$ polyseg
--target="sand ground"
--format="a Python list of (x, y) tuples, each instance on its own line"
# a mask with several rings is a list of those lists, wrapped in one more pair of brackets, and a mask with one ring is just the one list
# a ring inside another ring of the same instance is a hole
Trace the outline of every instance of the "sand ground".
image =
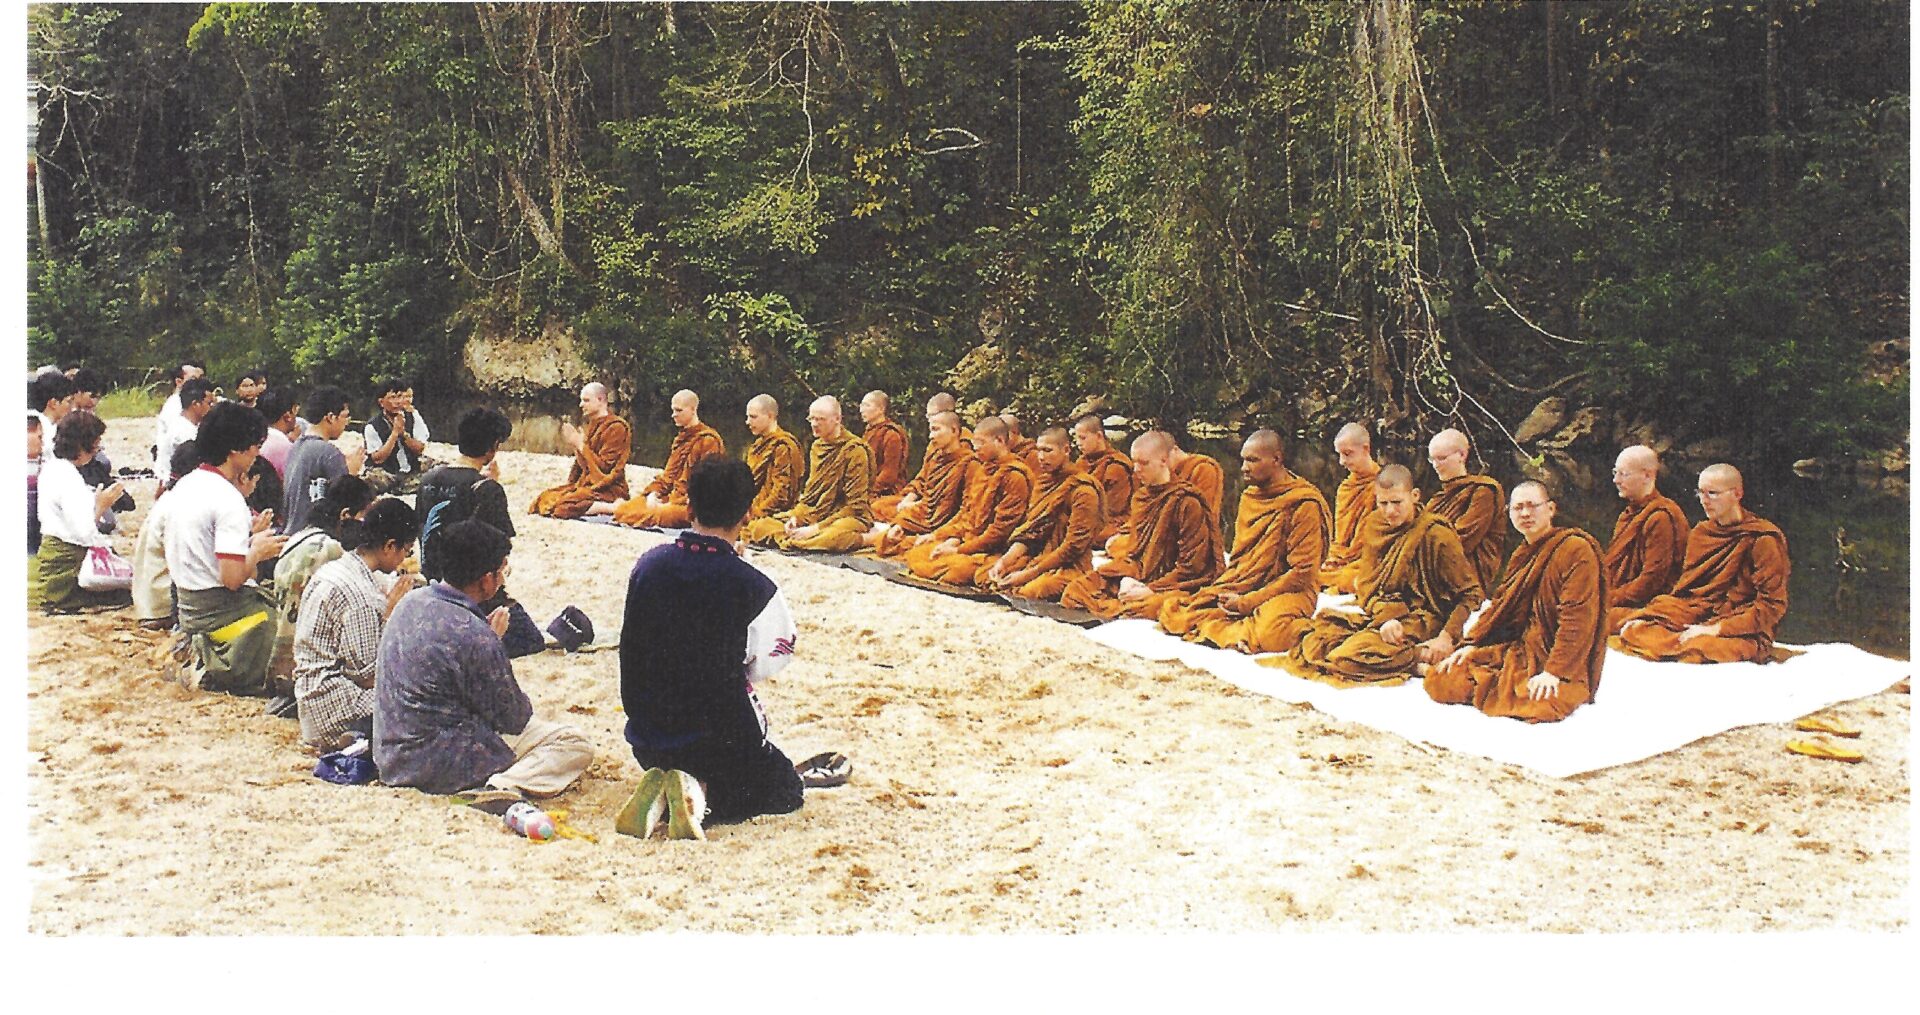
[[(1892, 691), (1830, 710), (1863, 732), (1864, 763), (1850, 766), (1784, 754), (1786, 724), (1735, 730), (1646, 761), (1564, 781), (1440, 750), (1229, 687), (1176, 664), (1147, 662), (1091, 644), (1071, 628), (782, 556), (754, 557), (785, 589), (802, 630), (797, 661), (763, 693), (776, 741), (795, 757), (834, 747), (854, 757), (852, 783), (810, 795), (802, 812), (713, 830), (711, 843), (643, 842), (611, 833), (612, 818), (640, 773), (620, 737), (617, 652), (519, 659), (516, 670), (539, 714), (580, 725), (601, 748), (584, 781), (553, 804), (599, 840), (528, 844), (486, 816), (410, 790), (336, 786), (313, 779), (293, 722), (264, 717), (260, 701), (192, 693), (162, 681), (128, 612), (27, 622), (29, 931), (45, 934), (804, 932), (1069, 932), (1115, 930), (1630, 930), (1889, 929), (1907, 926), (1910, 699)], [(510, 587), (541, 623), (572, 602), (617, 638), (627, 568), (658, 534), (521, 517)], [(503, 478), (517, 509), (566, 473), (562, 458), (503, 454)], [(120, 463), (144, 461), (146, 420), (110, 423), (108, 449)]]

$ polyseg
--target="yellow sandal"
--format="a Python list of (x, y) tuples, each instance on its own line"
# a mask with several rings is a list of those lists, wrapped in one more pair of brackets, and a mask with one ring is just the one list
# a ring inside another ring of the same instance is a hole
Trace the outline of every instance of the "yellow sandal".
[(1864, 755), (1857, 751), (1822, 741), (1794, 740), (1787, 743), (1785, 749), (1789, 752), (1815, 758), (1853, 763), (1864, 761)]
[(1844, 738), (1858, 738), (1862, 731), (1842, 725), (1838, 720), (1831, 717), (1809, 715), (1796, 722), (1795, 729), (1801, 731), (1827, 734)]

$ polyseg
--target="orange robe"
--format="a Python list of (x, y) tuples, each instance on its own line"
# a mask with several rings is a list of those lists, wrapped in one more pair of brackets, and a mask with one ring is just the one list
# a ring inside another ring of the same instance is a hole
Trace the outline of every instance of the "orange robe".
[(584, 428), (582, 444), (569, 471), (567, 482), (539, 493), (529, 508), (529, 513), (563, 519), (576, 519), (584, 516), (594, 503), (619, 501), (627, 496), (626, 468), (631, 451), (631, 432), (627, 423), (616, 415), (608, 414), (589, 421)]
[[(1748, 512), (1739, 522), (1725, 526), (1708, 519), (1695, 526), (1689, 536), (1684, 567), (1671, 593), (1657, 597), (1625, 618), (1627, 624), (1648, 620), (1645, 626), (1622, 631), (1620, 638), (1624, 650), (1649, 659), (1698, 663), (1770, 660), (1776, 628), (1787, 611), (1790, 564), (1785, 536), (1777, 526)], [(1677, 633), (1689, 625), (1719, 623), (1719, 636), (1699, 636), (1682, 644)]]
[[(949, 478), (950, 472), (960, 464), (962, 460), (971, 458), (970, 446), (956, 442), (955, 446), (943, 455), (929, 447), (913, 480), (895, 493), (884, 496), (876, 494), (871, 505), (875, 521), (885, 523), (894, 523), (902, 501), (910, 494), (920, 501), (924, 501), (930, 489), (936, 489)], [(953, 500), (952, 509), (947, 516), (958, 510), (961, 492), (957, 488), (952, 494)], [(916, 530), (920, 532), (931, 531), (930, 527)]]
[[(1218, 462), (1209, 456), (1189, 453), (1171, 468), (1173, 480), (1185, 482), (1196, 490), (1207, 505), (1216, 529), (1220, 528), (1219, 515), (1224, 493), (1224, 475)], [(1116, 557), (1130, 552), (1134, 541), (1133, 531), (1143, 506), (1142, 490), (1135, 489), (1131, 499), (1126, 521), (1107, 548), (1108, 555)]]
[[(929, 448), (919, 473), (901, 497), (912, 494), (914, 501), (882, 518), (876, 505), (875, 517), (900, 529), (902, 536), (896, 539), (883, 532), (875, 547), (876, 554), (883, 557), (894, 556), (905, 552), (912, 536), (930, 533), (955, 518), (960, 512), (970, 479), (976, 470), (973, 454), (966, 446), (957, 442), (947, 449)], [(901, 498), (894, 498), (896, 506)]]
[(1635, 610), (1671, 590), (1683, 566), (1689, 527), (1680, 505), (1656, 491), (1643, 500), (1627, 504), (1618, 516), (1604, 560), (1608, 589), (1608, 631), (1617, 634), (1622, 622)]
[[(1101, 493), (1098, 484), (1072, 463), (1056, 475), (1050, 485), (1043, 481), (1028, 510), (1027, 517), (1008, 539), (1009, 548), (1016, 543), (1027, 547), (1028, 555), (1017, 570), (1036, 570), (1035, 576), (1011, 592), (1026, 599), (1056, 600), (1073, 580), (1092, 572), (1093, 537), (1102, 525)], [(975, 584), (984, 588), (991, 561), (975, 575)]]
[[(1320, 490), (1300, 476), (1289, 474), (1272, 492), (1250, 486), (1240, 496), (1231, 561), (1214, 582), (1190, 595), (1169, 598), (1157, 618), (1167, 631), (1187, 639), (1251, 653), (1290, 651), (1309, 627), (1317, 603), (1320, 571), (1333, 525), (1332, 514)], [(1230, 613), (1217, 604), (1224, 594), (1240, 595), (1237, 613)]]
[[(1424, 679), (1424, 688), (1432, 699), (1441, 703), (1472, 704), (1488, 715), (1540, 722), (1560, 721), (1595, 696), (1606, 650), (1605, 607), (1608, 585), (1598, 541), (1582, 530), (1555, 527), (1537, 542), (1521, 544), (1507, 563), (1505, 580), (1464, 641), (1472, 649), (1456, 664), (1435, 666)], [(1530, 700), (1527, 683), (1542, 671), (1562, 679), (1555, 697)]]
[[(1476, 576), (1450, 523), (1432, 512), (1422, 512), (1403, 526), (1392, 528), (1378, 512), (1361, 529), (1362, 571), (1369, 576), (1361, 587), (1358, 615), (1336, 611), (1317, 616), (1297, 647), (1277, 663), (1298, 675), (1337, 684), (1369, 683), (1396, 684), (1410, 676), (1418, 655), (1418, 644), (1445, 632), (1457, 643), (1468, 615), (1484, 598)], [(1379, 629), (1389, 620), (1399, 620), (1404, 633), (1398, 645), (1388, 642)]]
[[(703, 423), (676, 432), (665, 467), (640, 494), (618, 507), (612, 516), (615, 523), (637, 527), (685, 528), (691, 521), (687, 498), (687, 480), (694, 466), (706, 457), (725, 454), (724, 442), (719, 433)], [(663, 502), (659, 507), (650, 506), (645, 498), (649, 495), (658, 496)]]
[(1021, 459), (1037, 474), (1042, 471), (1037, 457), (1036, 443), (1033, 438), (1023, 437), (1009, 441), (1009, 450), (1012, 454)]
[[(1016, 456), (1008, 454), (991, 466), (978, 461), (957, 516), (931, 533), (933, 538), (907, 551), (904, 560), (908, 569), (921, 578), (959, 585), (971, 585), (977, 573), (998, 558), (1006, 549), (1011, 535), (1027, 517), (1038, 483), (1032, 468)], [(957, 541), (956, 550), (936, 558), (932, 554), (934, 547), (949, 538)]]
[[(829, 552), (848, 552), (861, 548), (861, 537), (872, 525), (871, 507), (872, 453), (864, 441), (844, 429), (836, 440), (816, 439), (810, 448), (808, 476), (794, 508), (748, 523), (744, 537), (754, 544), (784, 548)], [(785, 533), (785, 523), (790, 520), (801, 526), (818, 526), (820, 530), (810, 537), (791, 539)]]
[(1377, 470), (1364, 474), (1350, 472), (1336, 490), (1334, 506), (1334, 529), (1320, 578), (1322, 586), (1334, 592), (1354, 592), (1358, 580), (1359, 534), (1364, 523), (1376, 510), (1374, 482), (1378, 474)]
[[(1136, 546), (1128, 554), (1112, 558), (1091, 573), (1074, 580), (1063, 590), (1061, 604), (1084, 609), (1107, 620), (1125, 616), (1156, 620), (1169, 597), (1198, 591), (1219, 575), (1224, 565), (1221, 533), (1200, 494), (1184, 482), (1176, 480), (1146, 491), (1146, 503), (1140, 525), (1136, 530)], [(1129, 601), (1119, 598), (1120, 586), (1125, 577), (1140, 581), (1153, 591), (1143, 598)]]
[(907, 484), (906, 473), (909, 450), (909, 438), (905, 428), (891, 419), (883, 419), (866, 427), (862, 436), (872, 452), (874, 473), (872, 487), (872, 496), (890, 496), (900, 493)]
[(777, 426), (764, 435), (756, 438), (746, 452), (746, 461), (753, 476), (757, 492), (748, 515), (749, 521), (791, 509), (796, 502), (801, 483), (805, 461), (798, 440), (790, 434)]
[(1127, 456), (1110, 448), (1082, 456), (1080, 460), (1081, 466), (1102, 486), (1105, 524), (1097, 537), (1099, 543), (1103, 544), (1122, 529), (1130, 516), (1133, 491), (1132, 462)]
[(1469, 473), (1444, 482), (1426, 505), (1427, 510), (1451, 522), (1468, 559), (1473, 566), (1483, 591), (1496, 588), (1504, 553), (1505, 534), (1508, 529), (1506, 514), (1506, 494), (1501, 484), (1492, 477)]

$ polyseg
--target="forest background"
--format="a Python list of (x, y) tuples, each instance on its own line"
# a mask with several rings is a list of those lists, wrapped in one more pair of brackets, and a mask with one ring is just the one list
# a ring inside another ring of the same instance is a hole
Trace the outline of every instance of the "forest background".
[(370, 378), (404, 371), (426, 388), (489, 385), (468, 369), (470, 343), (569, 346), (635, 402), (690, 385), (730, 405), (757, 391), (960, 395), (1052, 419), (1089, 402), (1175, 426), (1196, 418), (1301, 431), (1356, 417), (1407, 439), (1450, 421), (1496, 441), (1544, 398), (1602, 407), (1646, 431), (1722, 441), (1753, 455), (1848, 455), (1905, 443), (1908, 360), (1909, 7), (1899, 1), (1262, 3), (1239, 0), (1145, 0), (1137, 3), (36, 5), (28, 15), (38, 141), (28, 287), (32, 362), (85, 361), (130, 386), (193, 354), (227, 384), (246, 367), (363, 390)]

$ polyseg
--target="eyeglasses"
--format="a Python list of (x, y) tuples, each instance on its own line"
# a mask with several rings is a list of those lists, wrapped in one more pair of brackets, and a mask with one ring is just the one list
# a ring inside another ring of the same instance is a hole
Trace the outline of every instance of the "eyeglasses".
[(1715, 490), (1703, 487), (1697, 489), (1698, 495), (1703, 498), (1712, 498), (1726, 495), (1733, 491), (1729, 490)]

